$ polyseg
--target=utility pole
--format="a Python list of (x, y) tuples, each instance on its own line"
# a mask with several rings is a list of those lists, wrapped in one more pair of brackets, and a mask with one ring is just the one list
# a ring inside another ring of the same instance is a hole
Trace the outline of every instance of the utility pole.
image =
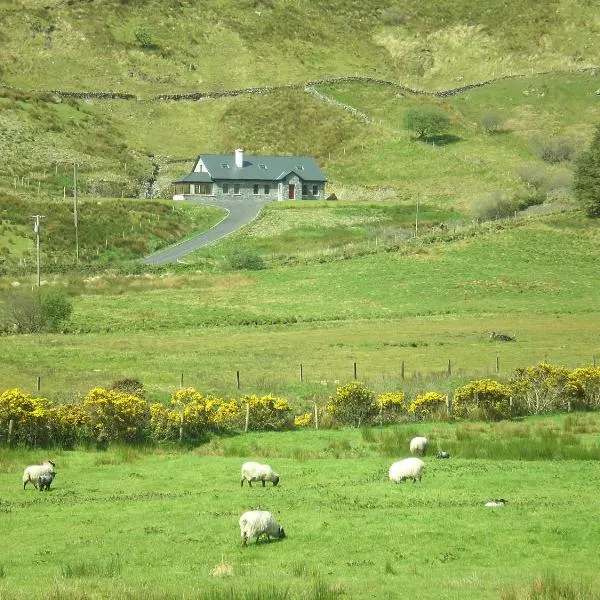
[(38, 289), (41, 285), (40, 270), (40, 219), (45, 217), (42, 215), (31, 215), (35, 219), (34, 226), (34, 231), (36, 234), (36, 256), (37, 278), (37, 283)]
[(79, 262), (79, 250), (78, 227), (77, 202), (77, 166), (75, 163), (73, 166), (73, 212), (74, 216), (75, 238), (75, 244), (76, 264), (80, 263)]

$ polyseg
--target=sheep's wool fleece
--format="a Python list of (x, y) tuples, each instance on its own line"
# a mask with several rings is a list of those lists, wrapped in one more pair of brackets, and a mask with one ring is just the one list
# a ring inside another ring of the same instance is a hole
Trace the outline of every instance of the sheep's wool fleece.
[(416, 437), (411, 440), (410, 445), (410, 453), (423, 453), (427, 447), (428, 441), (426, 437)]
[(37, 483), (38, 480), (41, 475), (48, 474), (54, 476), (54, 467), (52, 463), (47, 461), (40, 465), (32, 465), (25, 468), (23, 475), (23, 483), (30, 481)]
[(390, 480), (397, 483), (405, 479), (420, 479), (421, 476), (425, 467), (425, 463), (417, 457), (410, 457), (394, 463), (390, 466), (389, 475)]
[(242, 477), (249, 481), (262, 481), (260, 480), (272, 481), (276, 476), (276, 474), (270, 466), (265, 464), (261, 464), (256, 462), (247, 462), (242, 465)]
[(266, 534), (272, 537), (278, 537), (280, 527), (269, 511), (254, 510), (243, 513), (239, 520), (240, 530), (241, 536), (249, 538), (256, 537), (260, 535)]

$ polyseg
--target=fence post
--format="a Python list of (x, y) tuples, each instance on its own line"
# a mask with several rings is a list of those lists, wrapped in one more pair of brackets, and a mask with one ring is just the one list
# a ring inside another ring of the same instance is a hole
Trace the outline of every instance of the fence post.
[(14, 420), (10, 418), (8, 426), (8, 430), (7, 443), (10, 448), (11, 443), (12, 433), (13, 432)]
[(244, 432), (247, 433), (249, 425), (250, 408), (249, 403), (246, 403), (246, 408), (245, 425)]
[(185, 373), (181, 372), (180, 377), (180, 387), (183, 388), (184, 386), (184, 374)]
[(452, 414), (452, 407), (451, 400), (448, 395), (446, 395), (446, 399), (447, 417), (450, 418), (451, 418)]
[(448, 376), (451, 376), (451, 361), (452, 360), (448, 359), (447, 372)]
[(38, 392), (41, 390), (41, 377), (39, 376), (37, 376), (36, 388)]
[(404, 360), (402, 360), (401, 365), (401, 379), (404, 379), (405, 377), (405, 364)]
[(499, 367), (499, 357), (497, 354), (496, 359), (496, 373), (499, 373), (500, 368)]
[(513, 399), (511, 395), (509, 398), (509, 417), (512, 417), (513, 407)]
[(597, 356), (593, 355), (593, 367), (596, 367), (596, 357)]
[(315, 429), (318, 430), (318, 407), (316, 401), (314, 404), (314, 413)]
[(182, 411), (180, 418), (179, 438), (179, 439), (180, 444), (183, 440), (184, 432), (184, 412)]
[(300, 382), (303, 382), (303, 366), (301, 362), (300, 365)]
[(357, 364), (355, 361), (353, 364), (353, 369), (354, 379), (356, 382), (357, 378)]
[(240, 387), (240, 374), (239, 370), (236, 371), (236, 376), (237, 388), (239, 391)]

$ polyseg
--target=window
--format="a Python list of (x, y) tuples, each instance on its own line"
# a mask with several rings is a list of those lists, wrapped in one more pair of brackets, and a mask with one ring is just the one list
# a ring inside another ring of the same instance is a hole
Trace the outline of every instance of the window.
[(302, 186), (302, 195), (304, 196), (308, 195), (308, 186), (304, 184)]
[(269, 184), (265, 184), (264, 187), (264, 194), (267, 195), (270, 193), (270, 186)]
[(225, 183), (222, 186), (222, 190), (223, 194), (228, 194), (229, 192), (229, 185)]
[(240, 185), (238, 184), (234, 184), (234, 195), (240, 195)]
[(230, 165), (226, 163), (221, 163), (221, 167), (227, 169), (231, 168), (230, 167)]
[(196, 193), (200, 195), (211, 195), (212, 193), (212, 184), (210, 183), (201, 183), (196, 185)]
[(265, 170), (267, 169), (267, 165), (265, 164), (259, 164), (259, 168)]
[(318, 185), (314, 184), (312, 190), (312, 195), (314, 196), (318, 196), (319, 194), (319, 189)]
[(296, 168), (299, 170), (304, 170), (304, 166), (302, 165), (296, 165)]
[(253, 187), (253, 194), (255, 195), (259, 194), (259, 184), (254, 184)]

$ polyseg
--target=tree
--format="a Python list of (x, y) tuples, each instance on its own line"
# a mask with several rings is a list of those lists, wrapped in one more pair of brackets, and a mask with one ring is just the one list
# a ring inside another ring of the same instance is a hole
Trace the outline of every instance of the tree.
[(417, 138), (421, 140), (426, 139), (428, 136), (443, 133), (448, 127), (450, 123), (449, 117), (437, 107), (431, 106), (422, 106), (408, 109), (405, 114), (404, 121), (405, 128), (410, 131), (414, 131), (417, 135)]
[(581, 153), (577, 158), (575, 162), (575, 172), (573, 190), (577, 199), (583, 206), (586, 213), (589, 217), (600, 217), (600, 126), (597, 126), (595, 134), (588, 150)]

